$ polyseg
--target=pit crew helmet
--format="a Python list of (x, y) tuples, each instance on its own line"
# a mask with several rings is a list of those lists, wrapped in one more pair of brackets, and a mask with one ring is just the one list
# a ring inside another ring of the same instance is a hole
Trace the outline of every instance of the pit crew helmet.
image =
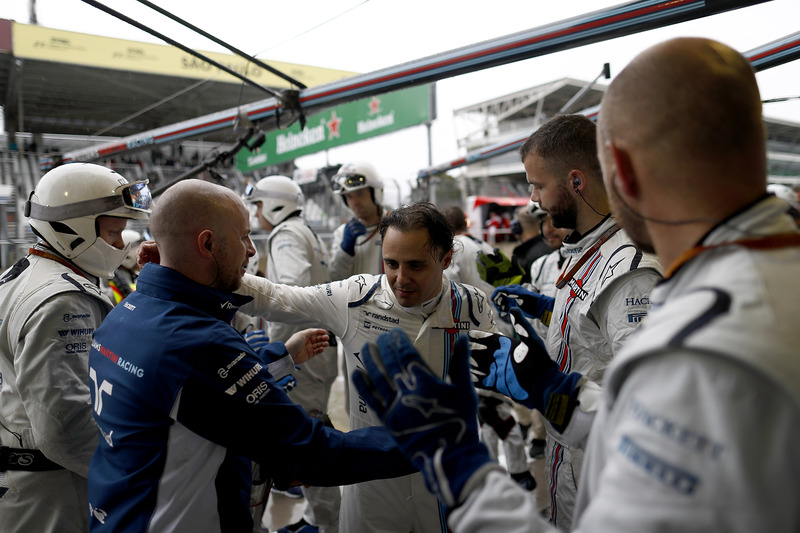
[(797, 197), (795, 193), (792, 188), (788, 186), (783, 184), (778, 184), (772, 183), (767, 185), (767, 191), (784, 200), (792, 207), (797, 207)]
[(249, 186), (245, 192), (245, 200), (251, 203), (262, 203), (262, 216), (274, 227), (296, 212), (302, 212), (305, 201), (304, 195), (298, 184), (286, 176), (274, 175), (259, 180), (254, 186)]
[(523, 208), (525, 213), (540, 219), (547, 214), (536, 202), (530, 201), (528, 205)]
[(345, 194), (363, 189), (369, 187), (372, 191), (372, 198), (374, 203), (380, 207), (383, 203), (383, 189), (384, 185), (373, 165), (366, 161), (353, 161), (342, 166), (332, 180), (333, 191), (341, 196), (346, 205)]
[(99, 236), (97, 219), (100, 215), (130, 219), (148, 219), (150, 212), (151, 196), (147, 180), (130, 182), (113, 170), (99, 165), (88, 163), (72, 163), (57, 167), (47, 172), (41, 179), (25, 204), (25, 213), (34, 232), (60, 254), (88, 273), (103, 278), (111, 278), (128, 253), (129, 244), (122, 249), (115, 248)]
[(132, 271), (137, 265), (137, 259), (136, 254), (139, 244), (145, 240), (142, 234), (137, 231), (130, 229), (125, 229), (122, 233), (122, 239), (125, 244), (128, 251), (125, 258), (122, 262), (120, 266)]

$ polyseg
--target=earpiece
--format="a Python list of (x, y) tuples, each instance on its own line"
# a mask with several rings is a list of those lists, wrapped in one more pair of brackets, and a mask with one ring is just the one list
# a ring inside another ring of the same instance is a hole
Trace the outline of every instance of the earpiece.
[(210, 251), (212, 251), (211, 249), (211, 245), (210, 242), (206, 242), (205, 244), (205, 248)]
[(582, 179), (579, 177), (575, 177), (572, 183), (575, 191), (588, 206), (598, 215), (604, 217), (608, 216), (609, 213), (604, 213), (606, 214), (601, 213), (594, 208), (586, 199), (581, 192), (579, 188), (582, 184)]

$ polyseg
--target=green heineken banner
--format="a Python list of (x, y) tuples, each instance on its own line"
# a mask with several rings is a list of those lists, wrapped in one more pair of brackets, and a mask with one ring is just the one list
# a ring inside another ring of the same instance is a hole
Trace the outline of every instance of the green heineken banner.
[(236, 154), (237, 168), (243, 173), (334, 147), (351, 143), (427, 122), (434, 118), (432, 108), (432, 85), (427, 84), (351, 102), (334, 107), (321, 113), (308, 116), (305, 128), (301, 131), (298, 122), (286, 129), (269, 132), (263, 145), (254, 152), (244, 148)]

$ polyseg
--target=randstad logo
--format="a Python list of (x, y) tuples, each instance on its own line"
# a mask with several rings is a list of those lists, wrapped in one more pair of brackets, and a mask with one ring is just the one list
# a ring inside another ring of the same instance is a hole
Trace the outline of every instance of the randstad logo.
[(68, 313), (63, 315), (63, 320), (64, 322), (68, 322), (71, 320), (77, 319), (90, 318), (91, 315), (87, 313), (83, 314), (76, 314), (78, 315)]

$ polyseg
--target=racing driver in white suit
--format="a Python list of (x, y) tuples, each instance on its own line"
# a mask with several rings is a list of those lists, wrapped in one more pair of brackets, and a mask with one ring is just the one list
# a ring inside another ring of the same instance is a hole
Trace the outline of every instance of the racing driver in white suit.
[(109, 279), (124, 260), (131, 245), (125, 246), (121, 235), (129, 219), (147, 219), (149, 214), (150, 194), (145, 181), (131, 183), (113, 170), (94, 164), (72, 163), (52, 169), (42, 177), (26, 204), (26, 214), (35, 233), (42, 239), (30, 249), (30, 253), (0, 276), (0, 478), (0, 521), (4, 532), (50, 532), (85, 533), (89, 526), (87, 478), (90, 460), (97, 444), (98, 432), (91, 413), (88, 359), (92, 335), (113, 306), (98, 286), (100, 278)]
[[(365, 342), (373, 341), (380, 333), (399, 327), (407, 333), (437, 375), (444, 376), (451, 362), (453, 344), (459, 334), (473, 328), (494, 330), (493, 312), (485, 294), (473, 287), (452, 282), (442, 273), (452, 258), (453, 233), (442, 213), (429, 203), (417, 203), (393, 211), (384, 217), (380, 225), (385, 275), (358, 274), (347, 279), (313, 287), (295, 287), (273, 284), (264, 279), (246, 275), (241, 290), (256, 299), (241, 310), (270, 320), (309, 326), (313, 324), (329, 330), (342, 340), (348, 375), (361, 368), (360, 351)], [(340, 531), (382, 533), (446, 533), (445, 515), (434, 497), (426, 489), (420, 473), (400, 478), (343, 486)], [(350, 413), (351, 429), (382, 424), (380, 420), (351, 386)]]

